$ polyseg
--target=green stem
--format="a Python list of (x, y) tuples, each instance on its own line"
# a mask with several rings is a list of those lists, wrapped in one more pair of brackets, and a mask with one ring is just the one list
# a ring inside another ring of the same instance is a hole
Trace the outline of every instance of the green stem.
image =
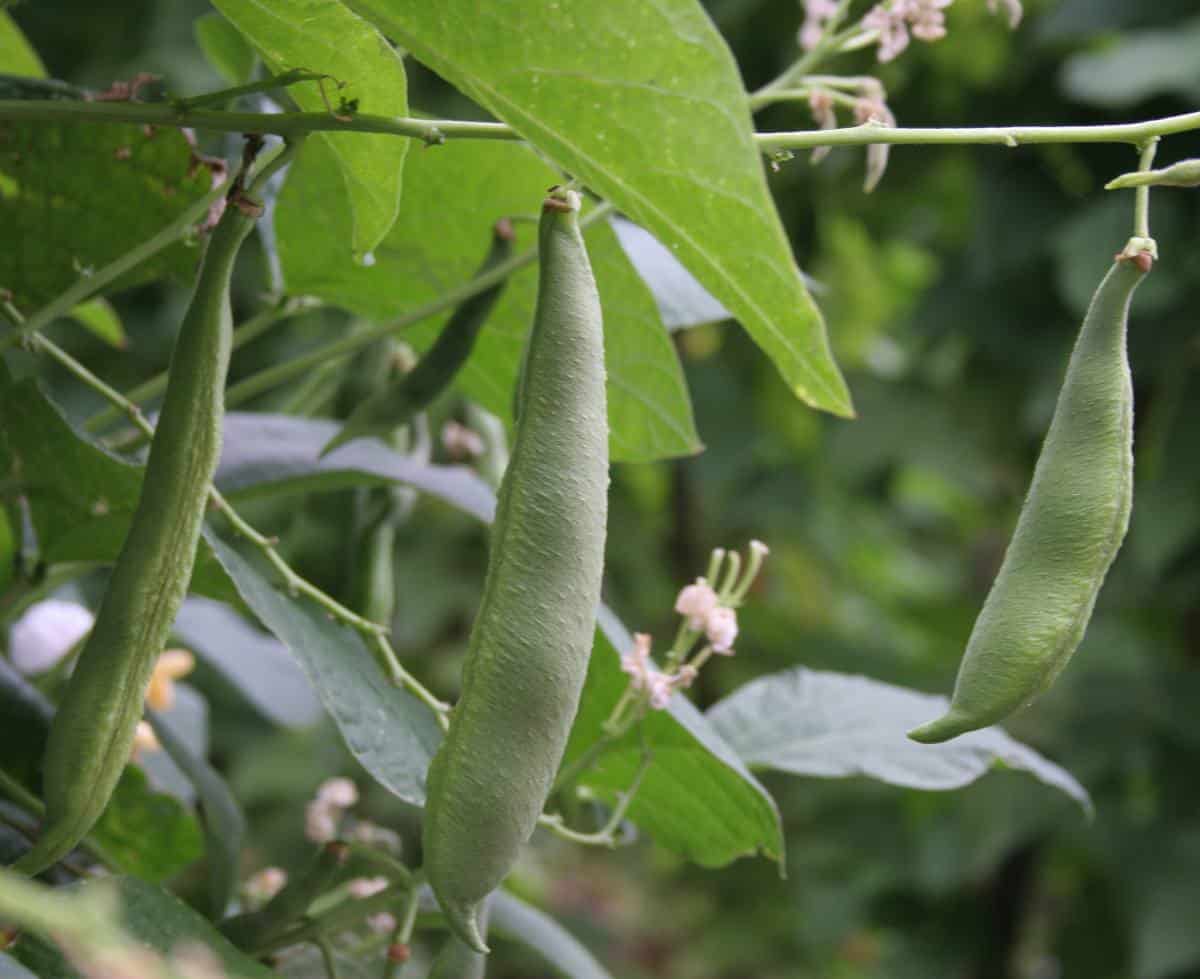
[(313, 941), (320, 953), (322, 960), (328, 979), (340, 979), (339, 973), (331, 944), (328, 940), (322, 937), (318, 937)]
[[(235, 407), (273, 387), (325, 363), (344, 358), (369, 345), (447, 309), (455, 306), (489, 288), (518, 270), (534, 262), (537, 255), (536, 248), (531, 248), (391, 322), (373, 325), (361, 331), (350, 334), (298, 357), (268, 367), (230, 387), (225, 397), (228, 407)], [(595, 206), (580, 222), (581, 227), (586, 227), (611, 213), (615, 207), (606, 202)]]
[[(359, 132), (389, 134), (438, 143), (454, 138), (521, 140), (520, 134), (504, 123), (396, 118), (360, 114), (344, 121), (326, 113), (242, 113), (215, 111), (177, 112), (164, 103), (74, 102), (43, 100), (0, 100), (0, 121), (40, 120), (44, 121), (129, 122), (153, 125), (185, 126), (212, 131), (272, 133), (291, 139), (310, 132)], [(910, 145), (1002, 145), (1012, 147), (1027, 144), (1072, 143), (1125, 143), (1139, 145), (1154, 137), (1172, 135), (1200, 129), (1200, 111), (1133, 123), (1071, 126), (1026, 126), (943, 128), (893, 128), (867, 125), (827, 130), (755, 133), (759, 149), (805, 149), (819, 146)], [(761, 101), (778, 88), (786, 88), (793, 76), (790, 69), (784, 84), (771, 83), (750, 99)], [(810, 66), (801, 61), (796, 76), (804, 74)]]
[(783, 71), (780, 75), (760, 88), (749, 97), (752, 112), (772, 101), (771, 95), (780, 89), (788, 88), (798, 78), (812, 71), (827, 55), (835, 53), (840, 43), (856, 32), (854, 28), (845, 32), (835, 33), (848, 12), (853, 0), (841, 0), (837, 8), (826, 23), (824, 33), (813, 48), (803, 54)]
[(391, 117), (361, 113), (344, 119), (325, 112), (259, 113), (196, 109), (178, 109), (168, 102), (159, 103), (43, 100), (0, 100), (0, 121), (52, 121), (127, 123), (143, 125), (192, 128), (210, 131), (273, 134), (290, 139), (313, 132), (342, 132), (386, 134), (419, 139), (431, 145), (453, 138), (516, 140), (522, 138), (504, 123)]
[[(419, 905), (417, 888), (412, 887), (407, 897), (403, 916), (392, 937), (391, 945), (409, 945), (411, 941)], [(396, 979), (403, 971), (407, 959), (401, 958), (394, 958), (389, 954), (385, 959), (382, 979)]]
[(306, 81), (321, 81), (330, 76), (307, 69), (298, 68), (261, 80), (192, 97), (169, 99), (168, 103), (175, 112), (187, 112), (207, 106), (223, 104), (239, 96), (269, 91)]
[[(286, 297), (248, 319), (235, 330), (233, 337), (233, 349), (237, 350), (260, 336), (278, 323), (300, 312), (318, 308), (322, 303), (305, 297)], [(140, 404), (160, 396), (165, 390), (168, 378), (167, 372), (163, 371), (126, 392), (124, 398), (135, 404)], [(85, 430), (92, 432), (101, 431), (126, 413), (116, 405), (111, 405), (91, 416), (84, 424)]]
[[(1139, 186), (1135, 192), (1134, 235), (1138, 237), (1150, 238), (1149, 220), (1150, 186)], [(1157, 136), (1150, 139), (1140, 148), (1139, 163), (1139, 171), (1145, 172), (1152, 169), (1159, 141)]]
[(561, 816), (555, 814), (542, 816), (538, 823), (551, 830), (561, 837), (580, 844), (600, 846), (615, 847), (617, 843), (615, 832), (622, 822), (652, 761), (652, 755), (644, 745), (641, 763), (628, 789), (618, 795), (618, 800), (608, 820), (600, 830), (590, 833), (585, 833), (573, 830), (566, 826)]

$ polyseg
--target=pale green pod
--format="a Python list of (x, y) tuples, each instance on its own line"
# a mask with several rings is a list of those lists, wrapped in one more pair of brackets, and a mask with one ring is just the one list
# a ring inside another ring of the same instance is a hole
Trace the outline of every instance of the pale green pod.
[(15, 864), (24, 873), (36, 874), (68, 854), (100, 818), (129, 758), (147, 684), (190, 582), (210, 485), (221, 450), (225, 379), (231, 350), (232, 318), (229, 300), (230, 275), (240, 246), (255, 222), (230, 203), (207, 244), (194, 293), (175, 343), (164, 401), (146, 465), (140, 499), (91, 632), (83, 648), (51, 726), (43, 765), (44, 827), (35, 847)]
[[(439, 950), (426, 979), (483, 979), (486, 968), (486, 960), (485, 956), (469, 947), (457, 935), (450, 933)], [(481, 935), (486, 938), (487, 916), (486, 901), (479, 915)]]
[(504, 880), (536, 825), (561, 760), (586, 673), (600, 593), (606, 526), (608, 474), (608, 438), (601, 308), (578, 220), (579, 196), (560, 190), (545, 202), (539, 229), (539, 293), (528, 349), (520, 419), (509, 464), (501, 485), (484, 593), (471, 636), (460, 699), (452, 715), (449, 731), (430, 768), (424, 834), (425, 871), (452, 929), (472, 950), (487, 952), (477, 921), (481, 901)]
[(909, 738), (926, 743), (941, 742), (1001, 720), (1042, 693), (1064, 667), (1082, 639), (1101, 586), (1128, 529), (1132, 500), (1132, 388), (1126, 349), (1126, 327), (1131, 297), (1150, 263), (1146, 253), (1120, 255), (1094, 295), (1069, 362), (1056, 407), (1011, 543), (970, 637), (960, 668), (949, 710), (943, 717), (909, 732)]

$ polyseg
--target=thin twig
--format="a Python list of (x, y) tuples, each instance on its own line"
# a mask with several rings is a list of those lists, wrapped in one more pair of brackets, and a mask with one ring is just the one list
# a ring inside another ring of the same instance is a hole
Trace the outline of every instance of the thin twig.
[[(1138, 237), (1150, 238), (1149, 220), (1150, 186), (1141, 186), (1135, 190), (1135, 206), (1134, 235)], [(1152, 168), (1158, 145), (1158, 136), (1148, 140), (1141, 148), (1139, 158), (1139, 171), (1147, 171)]]

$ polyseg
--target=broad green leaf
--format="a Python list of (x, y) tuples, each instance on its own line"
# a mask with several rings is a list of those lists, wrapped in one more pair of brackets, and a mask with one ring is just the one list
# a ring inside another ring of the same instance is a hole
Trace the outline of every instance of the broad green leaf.
[(495, 934), (518, 941), (528, 946), (568, 979), (611, 979), (610, 973), (601, 966), (582, 943), (550, 916), (521, 900), (509, 892), (501, 890), (496, 892), (490, 900), (490, 927)]
[(104, 847), (105, 854), (115, 858), (118, 870), (154, 882), (166, 881), (200, 858), (204, 850), (202, 832), (194, 815), (172, 796), (153, 791), (143, 771), (135, 765), (127, 765), (105, 813), (90, 834)]
[(208, 12), (200, 16), (194, 21), (193, 30), (197, 42), (211, 66), (228, 83), (234, 86), (243, 84), (251, 80), (257, 56), (253, 48), (236, 28), (218, 13)]
[[(102, 267), (161, 230), (213, 186), (211, 170), (198, 164), (191, 146), (178, 129), (80, 123), (10, 122), (0, 128), (0, 287), (13, 291), (17, 308), (28, 315), (94, 269)], [(181, 240), (108, 287), (110, 292), (166, 275), (186, 276), (195, 268), (198, 251)]]
[(25, 77), (46, 78), (46, 71), (36, 52), (8, 13), (0, 9), (0, 73)]
[(172, 630), (173, 634), (204, 661), (208, 663), (267, 718), (284, 727), (309, 727), (320, 719), (322, 709), (302, 670), (284, 645), (272, 636), (254, 627), (228, 605), (194, 595), (184, 601)]
[[(354, 103), (353, 111), (390, 116), (407, 115), (407, 81), (400, 55), (375, 28), (336, 0), (214, 0), (214, 4), (257, 49), (273, 72), (304, 68), (333, 76), (325, 85), (333, 111), (339, 111), (339, 99)], [(342, 254), (360, 261), (377, 246), (397, 218), (404, 164), (410, 140), (388, 135), (362, 134), (317, 135), (313, 142), (324, 145), (336, 160), (342, 178), (336, 180), (349, 196), (352, 234), (336, 243)], [(290, 87), (289, 94), (305, 111), (324, 111), (328, 107), (315, 81)]]
[(475, 0), (412, 3), (405, 0), (347, 0), (349, 6), (371, 19), (411, 53), (548, 154), (557, 163), (613, 203), (666, 244), (722, 305), (732, 312), (775, 363), (795, 393), (813, 407), (850, 415), (850, 396), (831, 356), (821, 316), (806, 290), (769, 193), (741, 78), (731, 52), (696, 0), (562, 0), (540, 15), (526, 4), (494, 4), (483, 14)]
[(185, 775), (192, 781), (204, 812), (204, 828), (210, 916), (215, 920), (223, 917), (235, 895), (238, 883), (242, 840), (245, 834), (245, 820), (238, 803), (224, 780), (208, 763), (203, 755), (194, 751), (176, 731), (169, 718), (147, 710), (147, 718), (166, 753)]
[[(89, 437), (74, 428), (31, 377), (15, 383), (0, 363), (0, 471), (14, 478), (29, 500), (41, 550), (41, 558), (51, 564), (59, 562), (113, 562), (121, 548), (140, 493), (142, 467), (120, 459), (92, 442)], [(202, 540), (190, 587), (218, 600), (233, 598), (232, 586)]]
[(103, 298), (94, 298), (76, 306), (69, 315), (81, 324), (91, 333), (111, 346), (122, 350), (128, 343), (118, 314), (111, 304)]
[[(317, 147), (305, 151), (281, 193), (276, 219), (285, 276), (292, 291), (318, 295), (367, 316), (383, 320), (434, 298), (469, 279), (487, 248), (494, 221), (509, 215), (536, 216), (546, 188), (561, 177), (524, 145), (462, 141), (416, 154), (408, 161), (405, 196), (397, 224), (376, 250), (374, 266), (356, 266), (340, 247), (349, 234), (348, 207), (333, 181), (333, 161)], [(585, 232), (604, 311), (612, 459), (619, 461), (645, 461), (694, 453), (700, 449), (686, 387), (678, 359), (649, 292), (632, 267), (607, 223), (599, 222)], [(493, 413), (510, 420), (513, 389), (536, 298), (536, 269), (528, 268), (513, 274), (458, 381), (461, 389)], [(445, 315), (404, 333), (404, 338), (420, 348), (428, 347), (445, 320)], [(536, 239), (531, 225), (522, 225), (519, 247), (533, 247)]]
[(324, 609), (303, 596), (290, 597), (275, 586), (272, 572), (260, 555), (213, 537), (214, 549), (249, 608), (287, 645), (302, 664), (312, 684), (338, 726), (350, 752), (378, 782), (401, 799), (414, 805), (424, 804), (427, 766), (441, 739), (441, 730), (431, 711), (403, 689), (389, 682), (359, 633), (330, 619)]
[[(783, 860), (782, 828), (775, 802), (690, 701), (676, 695), (664, 711), (649, 711), (641, 727), (653, 758), (627, 814), (659, 844), (703, 866), (719, 867), (741, 857), (760, 853), (777, 861)], [(618, 649), (629, 649), (631, 642), (625, 628), (603, 609), (584, 690), (563, 763), (566, 767), (601, 736), (602, 726), (626, 687), (628, 676), (621, 671)], [(577, 780), (609, 803), (629, 788), (642, 762), (642, 743), (636, 731), (630, 731)]]
[[(91, 898), (99, 902), (115, 900), (117, 916), (127, 935), (165, 958), (190, 946), (203, 945), (213, 954), (228, 979), (268, 979), (275, 974), (238, 950), (198, 913), (167, 891), (135, 877), (89, 880), (62, 890), (63, 894), (79, 900)], [(80, 973), (66, 962), (57, 948), (46, 941), (26, 935), (17, 945), (16, 956), (42, 979), (80, 979)]]
[(1026, 772), (1071, 797), (1090, 813), (1091, 803), (1088, 793), (1071, 774), (994, 726), (934, 746), (911, 742), (905, 732), (944, 711), (949, 704), (946, 697), (925, 694), (862, 677), (798, 668), (753, 680), (709, 709), (708, 718), (746, 764), (795, 774), (831, 778), (863, 775), (895, 785), (926, 790), (948, 790), (963, 787), (998, 767)]

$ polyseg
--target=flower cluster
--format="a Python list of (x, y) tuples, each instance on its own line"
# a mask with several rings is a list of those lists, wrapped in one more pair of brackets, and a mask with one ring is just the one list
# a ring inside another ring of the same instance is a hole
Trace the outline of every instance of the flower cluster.
[(359, 794), (356, 785), (350, 780), (343, 777), (327, 779), (319, 788), (316, 797), (306, 806), (305, 835), (311, 842), (326, 843), (335, 840), (343, 814), (358, 802)]
[(818, 43), (828, 27), (828, 22), (836, 15), (838, 6), (836, 0), (804, 0), (805, 18), (799, 33), (799, 44), (806, 50), (811, 50)]
[[(714, 550), (707, 576), (698, 578), (679, 592), (674, 609), (683, 619), (673, 648), (668, 652), (664, 670), (659, 670), (650, 661), (651, 636), (644, 633), (635, 634), (632, 648), (621, 655), (621, 669), (631, 677), (622, 706), (639, 695), (653, 709), (665, 709), (674, 691), (691, 686), (705, 662), (714, 654), (733, 655), (738, 626), (736, 611), (759, 572), (768, 550), (761, 542), (751, 541), (744, 575), (740, 555), (720, 549)], [(691, 652), (702, 637), (705, 641), (693, 657)], [(723, 568), (727, 568), (724, 574), (724, 583), (715, 588), (712, 582), (720, 582)]]
[[(874, 32), (878, 35), (878, 60), (885, 63), (894, 59), (908, 47), (910, 35), (924, 42), (938, 41), (946, 36), (945, 10), (954, 0), (886, 0), (870, 10), (861, 21), (862, 30)], [(988, 8), (995, 14), (1001, 2), (1012, 29), (1019, 24), (1023, 13), (1020, 0), (988, 0)]]

